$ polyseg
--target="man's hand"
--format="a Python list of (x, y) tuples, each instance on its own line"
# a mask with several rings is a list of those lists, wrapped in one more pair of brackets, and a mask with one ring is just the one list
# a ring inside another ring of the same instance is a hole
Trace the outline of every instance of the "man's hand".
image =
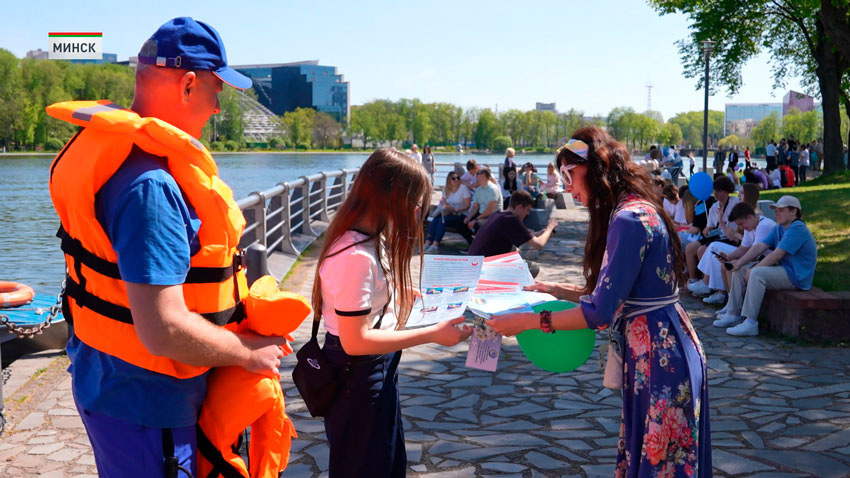
[(240, 339), (249, 352), (247, 356), (241, 365), (248, 371), (279, 379), (280, 375), (279, 370), (281, 358), (286, 355), (285, 351), (287, 347), (290, 354), (292, 349), (287, 343), (287, 337), (262, 336), (254, 334), (243, 333), (239, 335)]

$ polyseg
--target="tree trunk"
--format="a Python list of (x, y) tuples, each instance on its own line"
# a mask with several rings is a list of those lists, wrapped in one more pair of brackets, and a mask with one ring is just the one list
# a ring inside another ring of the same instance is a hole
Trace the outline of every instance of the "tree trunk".
[(829, 174), (844, 169), (843, 156), (843, 142), (840, 132), (841, 119), (840, 114), (841, 79), (845, 66), (840, 53), (834, 52), (825, 34), (822, 22), (819, 19), (816, 23), (817, 27), (817, 47), (813, 53), (817, 64), (816, 70), (822, 98), (824, 129), (824, 153), (823, 174)]

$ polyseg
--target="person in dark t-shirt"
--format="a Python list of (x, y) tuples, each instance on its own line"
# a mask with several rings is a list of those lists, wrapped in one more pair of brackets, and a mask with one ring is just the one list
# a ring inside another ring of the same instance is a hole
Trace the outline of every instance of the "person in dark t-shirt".
[(513, 193), (510, 199), (510, 208), (493, 214), (479, 230), (468, 251), (468, 255), (492, 256), (511, 252), (514, 246), (518, 247), (527, 243), (535, 249), (540, 249), (546, 244), (557, 225), (557, 221), (553, 218), (549, 222), (543, 232), (536, 236), (523, 224), (524, 219), (529, 215), (533, 202), (531, 195), (526, 191), (520, 190)]

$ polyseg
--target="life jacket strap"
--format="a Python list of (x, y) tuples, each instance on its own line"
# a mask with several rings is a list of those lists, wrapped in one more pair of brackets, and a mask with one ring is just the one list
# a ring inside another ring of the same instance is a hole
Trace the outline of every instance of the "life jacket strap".
[(212, 470), (207, 476), (201, 478), (216, 478), (220, 476), (227, 478), (246, 478), (242, 473), (225, 460), (220, 451), (216, 448), (205, 434), (199, 425), (196, 425), (196, 432), (198, 449), (201, 454), (212, 466)]
[[(78, 239), (71, 237), (61, 225), (55, 235), (61, 239), (61, 248), (63, 252), (99, 274), (115, 279), (121, 280), (120, 272), (117, 264), (101, 258), (87, 250)], [(219, 283), (230, 279), (241, 266), (237, 267), (232, 264), (222, 267), (191, 267), (188, 272), (184, 283), (190, 284), (209, 283)], [(237, 255), (234, 261), (238, 258), (241, 262), (241, 256)]]
[[(78, 306), (87, 308), (102, 316), (127, 324), (133, 324), (132, 314), (129, 308), (105, 300), (89, 292), (69, 276), (66, 279), (66, 288), (65, 292), (67, 296), (73, 298)], [(220, 311), (199, 314), (215, 325), (222, 326), (234, 322), (240, 323), (245, 317), (245, 306), (240, 302), (236, 306)]]

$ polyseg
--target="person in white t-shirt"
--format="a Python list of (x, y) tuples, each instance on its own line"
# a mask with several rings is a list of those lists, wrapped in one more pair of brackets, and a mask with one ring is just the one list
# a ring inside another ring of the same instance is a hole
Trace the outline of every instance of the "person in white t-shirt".
[(723, 264), (743, 256), (752, 245), (762, 240), (770, 234), (776, 223), (756, 212), (751, 205), (744, 202), (740, 202), (732, 208), (729, 217), (729, 221), (736, 224), (744, 230), (742, 241), (738, 247), (717, 241), (709, 245), (699, 264), (699, 268), (705, 275), (704, 281), (714, 293), (702, 300), (709, 304), (725, 304), (731, 276)]
[(466, 172), (462, 174), (460, 181), (465, 185), (473, 192), (478, 186), (478, 181), (476, 175), (480, 167), (475, 159), (469, 159), (466, 164)]
[(443, 191), (444, 196), (441, 200), (430, 223), (425, 242), (424, 253), (435, 253), (439, 251), (439, 246), (445, 233), (446, 227), (454, 227), (470, 245), (472, 241), (471, 231), (463, 222), (465, 212), (469, 210), (472, 198), (472, 193), (465, 185), (460, 182), (460, 176), (454, 172), (450, 172), (447, 176), (445, 187)]
[(662, 201), (664, 210), (671, 218), (675, 218), (677, 206), (679, 202), (678, 187), (672, 184), (667, 184), (662, 191), (663, 200)]
[[(719, 252), (716, 257), (723, 266), (721, 270), (725, 291), (729, 291), (731, 285), (733, 262), (744, 256), (751, 247), (764, 241), (772, 232), (776, 225), (776, 222), (762, 215), (748, 204), (742, 202), (735, 206), (729, 218), (745, 230), (744, 238), (740, 247), (730, 253)], [(724, 307), (717, 311), (716, 315), (721, 316), (727, 312), (728, 294), (725, 294)], [(728, 326), (722, 321), (716, 321), (716, 326), (721, 327)], [(761, 255), (766, 256), (774, 251), (767, 248)]]
[(420, 152), (417, 144), (413, 144), (411, 147), (409, 156), (418, 163), (422, 165), (422, 161), (423, 157), (421, 152)]
[(339, 381), (338, 392), (324, 420), (329, 446), (329, 477), (405, 476), (407, 464), (398, 386), (398, 367), (402, 349), (430, 342), (452, 347), (470, 336), (472, 330), (466, 326), (459, 328), (465, 317), (411, 330), (404, 329), (417, 295), (417, 283), (410, 271), (410, 263), (415, 248), (421, 244), (424, 218), (423, 207), (429, 204), (432, 191), (429, 178), (424, 168), (394, 149), (384, 148), (374, 152), (363, 165), (348, 196), (329, 226), (319, 258), (313, 292), (313, 309), (317, 320), (324, 318), (326, 334), (322, 353), (336, 371)]

